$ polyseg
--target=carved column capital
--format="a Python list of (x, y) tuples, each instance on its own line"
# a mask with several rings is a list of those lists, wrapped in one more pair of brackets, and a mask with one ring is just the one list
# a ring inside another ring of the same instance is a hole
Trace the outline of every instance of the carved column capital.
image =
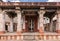
[(38, 13), (41, 14), (45, 14), (46, 11), (44, 10), (39, 10)]
[(14, 12), (18, 13), (21, 13), (21, 10), (17, 10)]
[(22, 12), (20, 8), (21, 7), (16, 7), (16, 11), (14, 12), (19, 13), (21, 13)]
[(14, 8), (20, 10), (22, 8), (19, 7)]

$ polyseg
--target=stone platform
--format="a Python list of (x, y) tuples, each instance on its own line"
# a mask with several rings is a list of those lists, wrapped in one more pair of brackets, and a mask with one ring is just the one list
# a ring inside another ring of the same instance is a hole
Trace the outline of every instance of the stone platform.
[(55, 34), (51, 33), (44, 33), (42, 36), (40, 33), (36, 32), (37, 33), (23, 33), (20, 35), (16, 33), (11, 33), (1, 34), (0, 37), (0, 41), (60, 41), (60, 34), (54, 33)]

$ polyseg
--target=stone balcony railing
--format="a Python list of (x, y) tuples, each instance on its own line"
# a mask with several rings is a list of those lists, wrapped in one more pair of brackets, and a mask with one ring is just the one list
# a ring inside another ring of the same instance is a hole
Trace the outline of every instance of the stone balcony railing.
[(42, 35), (36, 34), (38, 35), (35, 34), (31, 35), (33, 34), (29, 35), (25, 35), (21, 34), (23, 35), (14, 34), (16, 35), (12, 34), (10, 35), (0, 35), (0, 40), (60, 40), (60, 35), (56, 34), (54, 35), (52, 34), (48, 35), (46, 34)]

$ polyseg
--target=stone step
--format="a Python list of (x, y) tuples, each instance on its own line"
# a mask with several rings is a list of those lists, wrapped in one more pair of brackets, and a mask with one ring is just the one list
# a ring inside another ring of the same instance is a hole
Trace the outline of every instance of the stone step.
[(38, 41), (36, 40), (22, 40), (25, 41)]
[(60, 40), (0, 40), (1, 41), (60, 41)]
[(23, 37), (24, 40), (35, 40), (35, 35), (38, 33), (23, 33), (24, 36)]
[(33, 35), (27, 35), (23, 36), (23, 39), (26, 40), (34, 40), (35, 38), (35, 36)]
[(33, 33), (35, 32), (27, 32), (29, 33), (24, 33), (21, 35), (39, 35), (39, 33), (37, 32)]

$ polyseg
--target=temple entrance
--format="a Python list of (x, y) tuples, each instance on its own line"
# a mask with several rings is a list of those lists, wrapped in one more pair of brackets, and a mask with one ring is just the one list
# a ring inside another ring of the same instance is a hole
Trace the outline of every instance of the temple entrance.
[(26, 32), (37, 32), (37, 17), (35, 16), (26, 16), (26, 20), (25, 18), (26, 22), (26, 26), (25, 24), (26, 28)]
[(28, 17), (30, 18), (27, 18), (27, 27), (29, 32), (33, 32), (34, 30), (34, 25), (35, 27), (34, 23), (34, 19), (32, 17)]

